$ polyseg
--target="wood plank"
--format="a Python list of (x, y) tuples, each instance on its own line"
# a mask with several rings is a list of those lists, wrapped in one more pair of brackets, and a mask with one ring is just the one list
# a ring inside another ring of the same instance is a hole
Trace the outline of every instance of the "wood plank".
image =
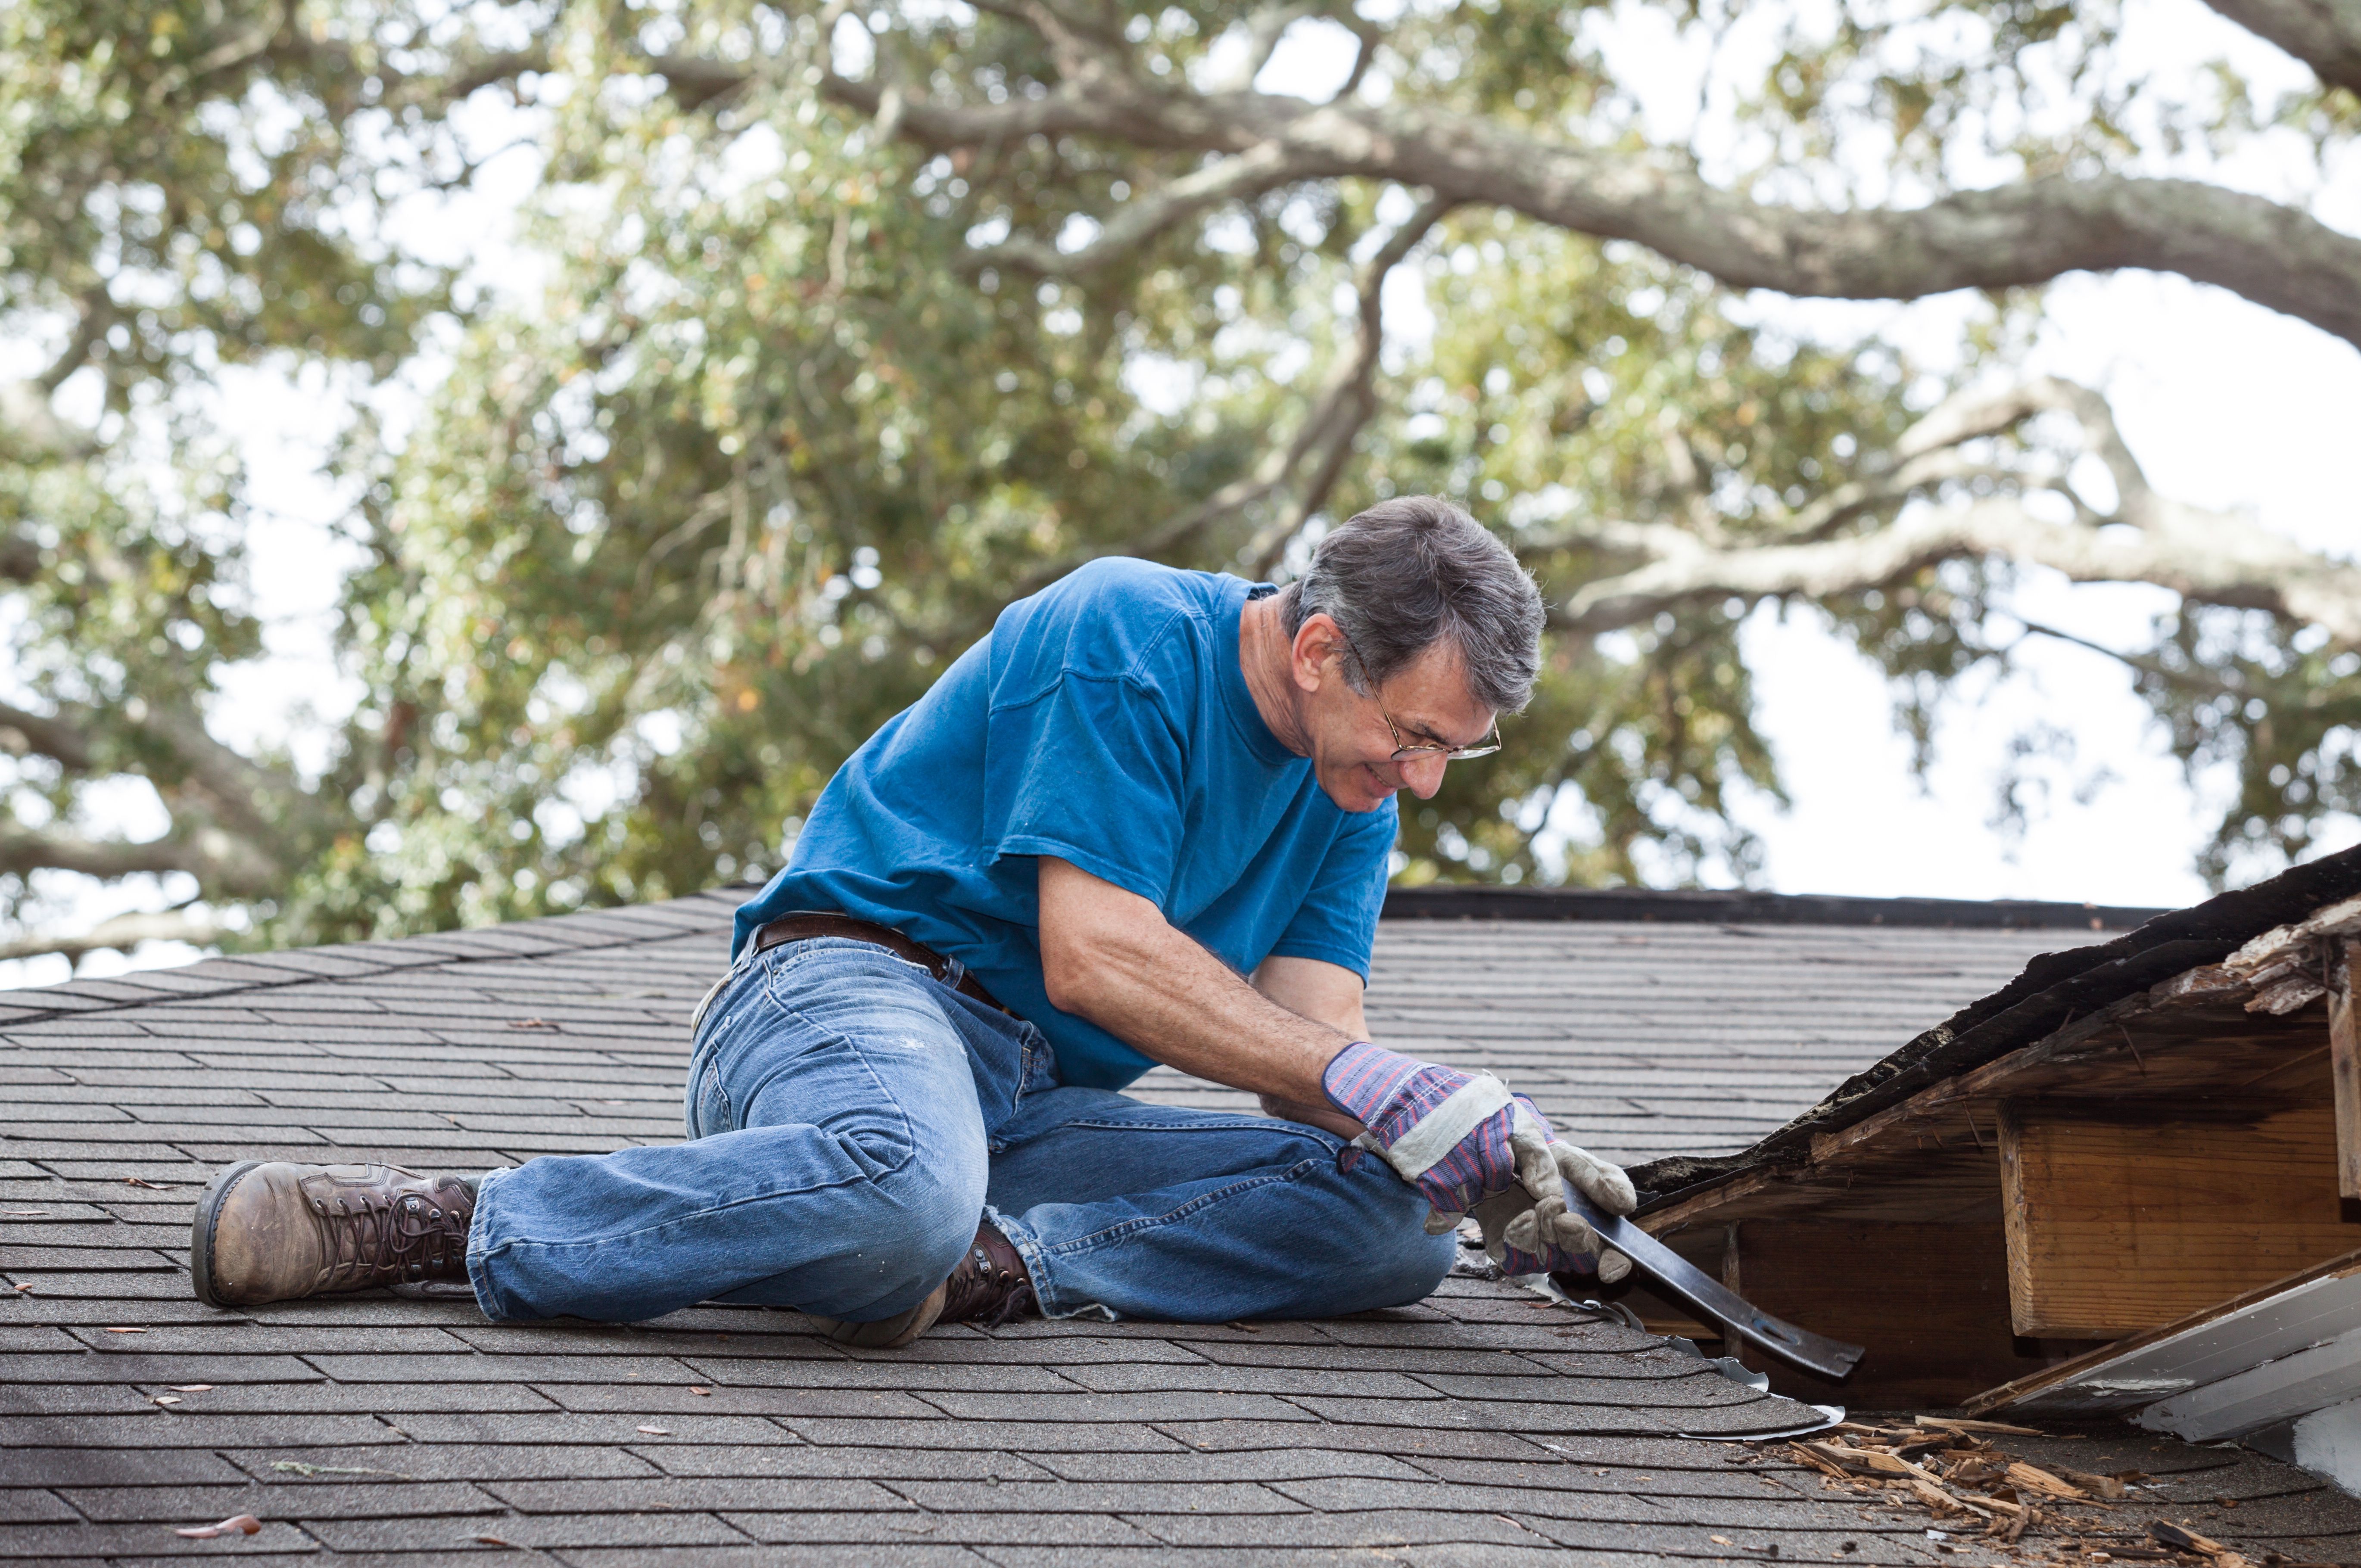
[(2108, 1340), (2146, 1330), (2353, 1248), (2361, 1228), (2344, 1224), (2338, 1192), (2334, 1113), (2326, 1103), (2243, 1118), (2224, 1109), (2219, 1120), (2199, 1120), (2194, 1110), (2169, 1123), (2143, 1119), (2122, 1107), (2011, 1102), (2001, 1115), (2001, 1163), (2011, 1322), (2020, 1335)]
[(2331, 1071), (2334, 1086), (2340, 1197), (2361, 1201), (2361, 1002), (2356, 1002), (2356, 981), (2361, 981), (2361, 942), (2347, 940), (2341, 945), (2339, 959), (2343, 983), (2329, 989)]
[(1996, 1382), (2028, 1376), (2054, 1358), (2045, 1348), (2016, 1341), (2008, 1325), (2006, 1248), (1999, 1223), (1947, 1225), (1750, 1220), (1732, 1227), (1737, 1239), (1723, 1259), (1723, 1279), (1759, 1307), (1818, 1332), (1865, 1345), (1866, 1353), (1853, 1373), (1840, 1383), (1799, 1371), (1747, 1346), (1738, 1352), (1744, 1365), (1768, 1373), (1774, 1392), (1865, 1409), (1951, 1406)]

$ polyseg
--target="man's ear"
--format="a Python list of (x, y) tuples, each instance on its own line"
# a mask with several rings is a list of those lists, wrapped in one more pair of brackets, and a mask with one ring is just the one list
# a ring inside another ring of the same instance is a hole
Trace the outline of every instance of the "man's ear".
[(1341, 665), (1345, 645), (1340, 630), (1331, 617), (1323, 612), (1308, 616), (1296, 633), (1290, 648), (1290, 673), (1298, 687), (1307, 693), (1316, 692), (1332, 678), (1341, 678)]

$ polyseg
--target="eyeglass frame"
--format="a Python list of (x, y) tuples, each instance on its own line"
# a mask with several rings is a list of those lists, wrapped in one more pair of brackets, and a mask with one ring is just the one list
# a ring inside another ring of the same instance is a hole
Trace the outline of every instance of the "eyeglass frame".
[(1400, 729), (1378, 695), (1378, 684), (1340, 625), (1336, 627), (1337, 635), (1345, 649), (1361, 669), (1364, 679), (1369, 681), (1368, 697), (1377, 707), (1397, 746), (1389, 760), (1398, 762), (1438, 755), (1447, 762), (1492, 755), (1503, 748), (1495, 713), (1485, 739), (1473, 746), (1460, 748), (1435, 741), (1414, 745), (1404, 743)]

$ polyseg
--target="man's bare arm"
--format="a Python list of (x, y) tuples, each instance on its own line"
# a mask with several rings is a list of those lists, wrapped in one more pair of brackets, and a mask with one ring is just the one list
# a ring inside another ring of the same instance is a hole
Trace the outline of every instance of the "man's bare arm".
[[(1057, 858), (1038, 859), (1039, 928), (1045, 985), (1053, 1004), (1104, 1027), (1146, 1055), (1196, 1076), (1302, 1107), (1332, 1111), (1322, 1085), (1323, 1072), (1335, 1054), (1357, 1036), (1274, 1003), (1170, 924), (1154, 904)], [(1358, 1022), (1358, 997), (1344, 1020)]]
[[(1267, 959), (1252, 977), (1255, 989), (1287, 1011), (1338, 1029), (1350, 1039), (1364, 1040), (1370, 1037), (1363, 1009), (1364, 988), (1361, 977), (1352, 970), (1317, 959), (1276, 956)], [(1260, 1097), (1263, 1111), (1271, 1116), (1312, 1124), (1348, 1139), (1364, 1131), (1361, 1124), (1339, 1112), (1323, 1097), (1312, 1104), (1266, 1093)]]

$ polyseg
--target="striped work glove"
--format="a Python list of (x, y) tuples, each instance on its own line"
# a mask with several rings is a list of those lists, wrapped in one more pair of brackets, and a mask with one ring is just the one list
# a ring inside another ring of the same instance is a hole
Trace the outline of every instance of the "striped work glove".
[(1572, 1270), (1612, 1281), (1630, 1270), (1628, 1260), (1604, 1248), (1587, 1223), (1567, 1209), (1565, 1190), (1568, 1181), (1596, 1206), (1616, 1214), (1631, 1212), (1637, 1196), (1622, 1170), (1557, 1139), (1532, 1102), (1510, 1092), (1495, 1077), (1414, 1060), (1367, 1042), (1356, 1042), (1338, 1054), (1323, 1072), (1323, 1087), (1332, 1103), (1368, 1129), (1357, 1142), (1373, 1150), (1430, 1201), (1429, 1234), (1442, 1234), (1472, 1211), (1483, 1225), (1488, 1254), (1510, 1274)]

